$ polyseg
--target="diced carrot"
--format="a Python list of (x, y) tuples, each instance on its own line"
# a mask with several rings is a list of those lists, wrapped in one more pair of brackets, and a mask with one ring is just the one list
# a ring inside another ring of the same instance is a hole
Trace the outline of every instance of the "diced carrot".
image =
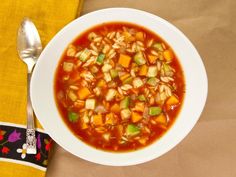
[(123, 81), (129, 77), (130, 77), (130, 74), (126, 73), (128, 74), (125, 74), (121, 76), (120, 75), (120, 80)]
[(148, 58), (149, 62), (153, 64), (154, 63), (155, 63), (158, 57), (153, 55), (148, 55)]
[(134, 94), (138, 94), (138, 89), (133, 88), (131, 89), (130, 89)]
[(148, 69), (147, 65), (142, 65), (139, 71), (139, 75), (142, 76), (146, 76)]
[(179, 103), (179, 101), (177, 97), (173, 95), (169, 97), (166, 102), (167, 105), (175, 105)]
[(101, 79), (100, 79), (97, 84), (98, 87), (105, 87), (106, 85), (106, 84), (105, 80)]
[(134, 109), (136, 110), (134, 111), (143, 112), (144, 112), (144, 102), (136, 102), (135, 105)]
[(167, 125), (167, 121), (166, 116), (162, 113), (156, 117), (155, 120), (158, 124), (161, 124), (165, 126)]
[(125, 31), (121, 34), (125, 37), (125, 41), (127, 42), (131, 42), (135, 40), (134, 36), (132, 36), (129, 32)]
[(116, 103), (114, 104), (113, 104), (110, 110), (112, 111), (110, 112), (119, 113), (120, 111), (120, 106)]
[(115, 64), (113, 60), (110, 60), (109, 62), (112, 67), (114, 68), (115, 66)]
[(170, 50), (165, 50), (163, 53), (164, 58), (168, 61), (171, 61), (174, 57), (174, 55), (172, 51)]
[(100, 126), (103, 125), (102, 115), (100, 114), (96, 114), (98, 115), (93, 115), (92, 119), (92, 123), (96, 126)]
[(116, 120), (113, 113), (108, 113), (110, 114), (106, 114), (106, 119), (105, 124), (113, 125), (116, 124)]
[(148, 137), (143, 137), (138, 140), (140, 144), (145, 145), (148, 139)]
[(119, 61), (117, 62), (123, 66), (123, 67), (128, 68), (131, 60), (131, 57), (127, 55), (123, 54), (120, 54)]
[(80, 89), (79, 89), (77, 93), (78, 93), (79, 100), (80, 99), (82, 99), (83, 100), (87, 98), (91, 93), (89, 89), (85, 87), (84, 87)]
[(131, 117), (133, 123), (140, 121), (142, 119), (142, 115), (140, 115), (140, 114), (136, 112), (132, 112)]
[(144, 33), (142, 32), (137, 32), (135, 36), (137, 40), (142, 41), (144, 41)]
[(88, 128), (88, 124), (83, 121), (81, 123), (81, 129), (87, 129)]

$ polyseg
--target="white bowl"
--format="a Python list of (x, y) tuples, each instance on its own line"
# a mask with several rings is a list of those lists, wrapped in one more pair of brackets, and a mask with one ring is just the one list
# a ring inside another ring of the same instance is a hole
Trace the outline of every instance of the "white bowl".
[[(208, 85), (206, 72), (200, 56), (194, 46), (182, 32), (165, 20), (155, 15), (139, 10), (124, 8), (110, 8), (93, 12), (85, 15), (73, 21), (63, 28), (48, 44), (40, 56), (34, 71), (31, 82), (31, 97), (34, 110), (40, 122), (51, 137), (62, 147), (73, 154), (83, 159), (93, 162), (105, 165), (120, 166), (134, 165), (149, 161), (160, 156), (168, 151), (178, 144), (191, 130), (199, 118), (204, 107), (207, 96)], [(58, 111), (54, 98), (54, 77), (57, 65), (67, 45), (76, 38), (79, 34), (87, 29), (104, 22), (115, 22), (120, 21), (129, 22), (143, 26), (153, 31), (163, 38), (172, 48), (178, 57), (182, 66), (184, 72), (186, 85), (186, 93), (183, 105), (177, 119), (172, 127), (162, 137), (152, 144), (140, 150), (122, 153), (115, 153), (98, 150), (86, 144), (78, 139), (68, 128), (62, 119)]]

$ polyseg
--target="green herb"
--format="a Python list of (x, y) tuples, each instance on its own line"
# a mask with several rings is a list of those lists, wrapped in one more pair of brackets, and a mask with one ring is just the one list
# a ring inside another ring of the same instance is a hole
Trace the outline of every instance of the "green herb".
[(74, 123), (78, 121), (79, 115), (77, 113), (73, 112), (68, 112), (68, 115), (69, 121)]

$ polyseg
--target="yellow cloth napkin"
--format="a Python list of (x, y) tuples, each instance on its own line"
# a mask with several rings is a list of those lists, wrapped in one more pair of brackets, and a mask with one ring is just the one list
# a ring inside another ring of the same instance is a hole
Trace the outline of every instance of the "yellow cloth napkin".
[[(45, 134), (44, 134), (41, 126), (37, 120), (35, 125), (40, 129), (38, 129), (37, 139), (38, 143), (37, 145), (40, 150), (37, 155), (28, 156), (25, 152), (25, 148), (23, 144), (18, 147), (21, 140), (25, 138), (23, 134), (25, 130), (26, 122), (26, 99), (27, 95), (26, 86), (26, 77), (27, 71), (26, 67), (17, 55), (16, 46), (16, 37), (18, 28), (23, 17), (29, 17), (35, 24), (38, 29), (44, 48), (47, 43), (60, 29), (78, 16), (81, 10), (83, 0), (46, 0), (42, 1), (36, 0), (7, 0), (1, 1), (0, 10), (0, 176), (7, 177), (25, 177), (34, 175), (34, 177), (38, 177), (45, 176), (48, 152), (51, 146), (51, 139)], [(19, 154), (16, 158), (12, 156), (10, 158), (11, 153), (16, 156)]]

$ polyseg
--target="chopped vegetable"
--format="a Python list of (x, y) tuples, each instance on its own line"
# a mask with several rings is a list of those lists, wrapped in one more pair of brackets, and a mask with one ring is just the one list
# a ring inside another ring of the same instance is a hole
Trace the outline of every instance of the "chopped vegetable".
[(154, 48), (157, 50), (163, 52), (161, 51), (165, 51), (164, 50), (161, 43), (154, 43), (153, 45), (153, 49)]
[(127, 108), (128, 109), (123, 109), (121, 112), (121, 118), (124, 120), (129, 119), (131, 115), (131, 111)]
[(68, 97), (73, 101), (76, 101), (77, 100), (77, 96), (74, 92), (70, 90), (68, 93)]
[(148, 137), (143, 137), (138, 140), (140, 144), (145, 145), (146, 145), (147, 141), (148, 141)]
[(146, 62), (146, 60), (145, 60), (142, 52), (137, 52), (134, 57), (134, 62), (135, 60), (136, 64), (140, 65), (144, 65)]
[(91, 54), (91, 51), (89, 49), (85, 48), (81, 53), (79, 56), (79, 59), (84, 62), (85, 61), (88, 59)]
[(120, 76), (120, 80), (123, 81), (131, 76), (130, 75), (129, 73), (125, 74)]
[(150, 107), (148, 113), (150, 116), (154, 116), (159, 115), (162, 111), (163, 110), (159, 107)]
[(101, 136), (105, 139), (104, 140), (108, 142), (110, 139), (111, 134), (110, 133), (106, 133)]
[(110, 74), (108, 73), (104, 73), (104, 79), (107, 83), (108, 82), (112, 80)]
[(137, 135), (141, 132), (139, 127), (133, 124), (129, 124), (126, 129), (126, 134), (129, 138), (129, 136), (133, 137), (131, 136), (136, 136)]
[(93, 90), (96, 95), (97, 96), (101, 95), (101, 88), (99, 87), (95, 87)]
[(156, 77), (152, 77), (148, 79), (147, 82), (149, 85), (153, 86), (157, 86), (157, 85), (159, 81)]
[(120, 106), (116, 103), (112, 105), (110, 110), (112, 111), (110, 112), (119, 113), (120, 111)]
[(151, 66), (148, 68), (147, 77), (156, 77), (157, 75), (158, 70), (157, 66)]
[(106, 86), (106, 84), (105, 80), (101, 79), (100, 79), (97, 84), (98, 87), (102, 87)]
[(80, 119), (81, 125), (81, 129), (87, 129), (89, 127), (88, 124), (90, 120), (89, 119), (88, 115), (86, 113), (84, 114), (83, 115)]
[(144, 33), (142, 32), (137, 32), (135, 36), (137, 40), (142, 41), (144, 41)]
[(78, 95), (79, 99), (83, 100), (87, 98), (91, 93), (89, 89), (85, 87), (84, 87), (80, 89), (79, 89), (77, 93), (78, 93)]
[(139, 71), (139, 75), (142, 76), (146, 76), (146, 75), (148, 71), (148, 69), (147, 65), (142, 65)]
[(118, 71), (114, 69), (111, 69), (110, 72), (111, 78), (113, 78), (113, 79), (117, 77), (118, 75)]
[(85, 108), (88, 109), (92, 109), (92, 111), (95, 107), (95, 103), (96, 103), (95, 99), (87, 99), (85, 103)]
[(102, 64), (105, 58), (105, 54), (101, 53), (102, 54), (99, 54), (96, 60), (96, 61), (100, 66)]
[(73, 112), (68, 112), (68, 115), (69, 121), (74, 123), (78, 121), (79, 115), (77, 113)]
[(116, 124), (116, 120), (113, 113), (108, 113), (110, 114), (106, 114), (106, 119), (105, 124), (114, 125)]
[(134, 109), (136, 111), (140, 112), (144, 112), (145, 105), (144, 102), (136, 102)]
[(138, 88), (142, 86), (143, 86), (143, 82), (139, 77), (135, 77), (137, 78), (134, 78), (133, 83), (134, 88)]
[(104, 72), (107, 72), (113, 67), (109, 64), (104, 64), (102, 68), (103, 73)]
[(106, 95), (106, 100), (109, 101), (113, 100), (117, 93), (118, 92), (114, 89), (109, 89)]
[(157, 63), (156, 62), (158, 58), (158, 56), (150, 55), (148, 55), (148, 59), (151, 64)]
[(131, 60), (131, 57), (129, 55), (121, 54), (120, 55), (118, 62), (118, 63), (122, 65), (123, 67), (128, 68)]
[(165, 50), (163, 53), (163, 55), (166, 60), (166, 61), (170, 61), (173, 60), (174, 56), (173, 52), (170, 50)]
[(123, 109), (128, 108), (129, 107), (130, 99), (129, 97), (125, 97), (120, 103), (120, 108)]
[(129, 77), (122, 82), (124, 84), (130, 84), (132, 82), (133, 78), (131, 77)]
[(156, 117), (155, 118), (154, 120), (158, 123), (166, 126), (167, 124), (167, 120), (164, 114), (162, 113)]
[(103, 121), (102, 116), (101, 114), (96, 114), (98, 115), (93, 115), (91, 119), (91, 123), (95, 125), (95, 126), (99, 126), (103, 125)]
[(174, 105), (179, 103), (179, 101), (177, 97), (173, 95), (169, 97), (166, 102), (167, 105)]
[(66, 72), (71, 72), (73, 70), (74, 64), (69, 62), (64, 62), (63, 65), (63, 70)]
[(92, 73), (96, 73), (100, 70), (96, 67), (98, 66), (92, 65), (94, 66), (91, 66), (90, 70)]
[(132, 112), (131, 118), (133, 123), (135, 123), (139, 121), (143, 118), (142, 115), (136, 112)]
[(146, 101), (146, 99), (144, 95), (139, 95), (138, 98), (139, 101)]

